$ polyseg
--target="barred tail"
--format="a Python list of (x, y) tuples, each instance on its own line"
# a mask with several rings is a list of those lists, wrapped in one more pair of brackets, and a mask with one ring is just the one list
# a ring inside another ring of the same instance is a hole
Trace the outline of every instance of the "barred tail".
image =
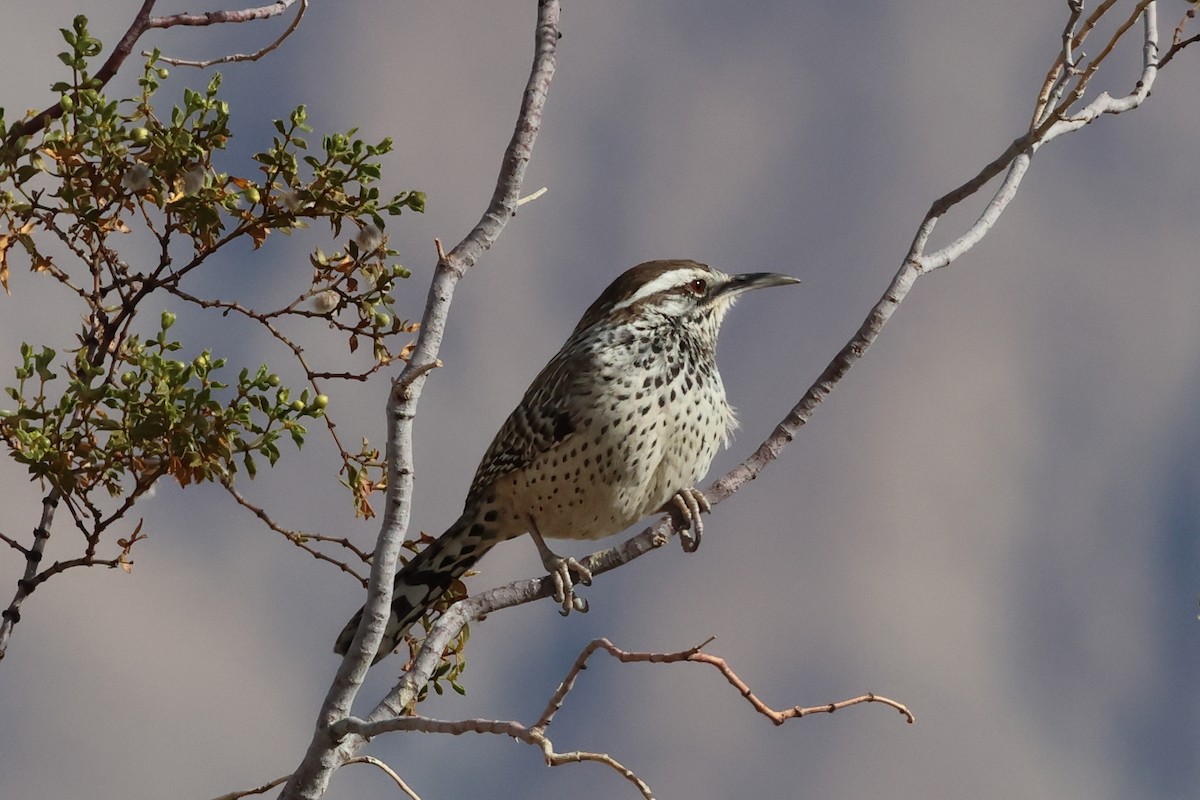
[[(453, 582), (471, 568), (497, 542), (478, 521), (474, 510), (467, 510), (449, 529), (417, 555), (396, 574), (390, 617), (379, 650), (371, 663), (377, 663), (396, 649), (411, 625), (421, 618)], [(333, 651), (342, 656), (347, 653), (361, 621), (365, 609), (360, 609), (340, 632)]]

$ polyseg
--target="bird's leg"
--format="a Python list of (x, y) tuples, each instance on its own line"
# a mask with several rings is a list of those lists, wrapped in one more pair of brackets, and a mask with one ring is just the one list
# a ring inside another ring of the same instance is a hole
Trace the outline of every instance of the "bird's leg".
[(585, 599), (576, 596), (573, 589), (572, 571), (578, 575), (579, 582), (585, 585), (591, 585), (592, 581), (591, 571), (574, 558), (559, 556), (550, 549), (538, 530), (535, 521), (531, 518), (529, 522), (529, 533), (537, 548), (543, 564), (554, 583), (554, 599), (561, 604), (560, 614), (567, 616), (573, 609), (583, 613), (588, 612), (588, 605)]
[(668, 503), (664, 510), (677, 512), (685, 525), (679, 532), (681, 546), (684, 551), (688, 553), (694, 552), (698, 549), (703, 530), (703, 522), (700, 514), (711, 511), (711, 504), (701, 490), (694, 487), (688, 487), (677, 492)]

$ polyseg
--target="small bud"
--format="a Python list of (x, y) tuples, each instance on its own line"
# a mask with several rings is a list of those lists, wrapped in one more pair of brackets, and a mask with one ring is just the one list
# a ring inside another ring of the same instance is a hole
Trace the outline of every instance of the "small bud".
[(129, 131), (129, 137), (134, 144), (144, 144), (149, 140), (151, 133), (146, 127), (135, 127)]
[(386, 328), (390, 327), (392, 320), (390, 315), (382, 312), (376, 312), (374, 315), (374, 322), (376, 327), (381, 328)]
[(320, 409), (324, 409), (328, 406), (329, 400), (328, 396), (324, 394), (318, 394), (313, 401), (313, 407)]
[(161, 315), (161, 329), (164, 331), (170, 328), (176, 322), (176, 314), (169, 311), (163, 311)]

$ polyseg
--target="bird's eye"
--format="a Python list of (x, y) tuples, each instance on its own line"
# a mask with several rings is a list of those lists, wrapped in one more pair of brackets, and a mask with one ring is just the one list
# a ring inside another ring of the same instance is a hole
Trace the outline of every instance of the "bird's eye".
[(703, 295), (707, 288), (707, 280), (700, 278), (698, 278), (691, 281), (688, 286), (691, 292), (697, 296)]

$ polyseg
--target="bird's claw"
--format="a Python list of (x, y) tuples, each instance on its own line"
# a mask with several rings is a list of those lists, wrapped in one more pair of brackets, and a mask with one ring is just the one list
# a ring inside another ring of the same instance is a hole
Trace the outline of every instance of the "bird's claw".
[(691, 553), (698, 549), (703, 531), (703, 522), (701, 514), (711, 511), (711, 504), (702, 491), (694, 487), (679, 490), (670, 500), (670, 506), (678, 513), (684, 524), (679, 533), (681, 546), (684, 552)]
[(542, 562), (553, 582), (553, 597), (561, 606), (560, 614), (567, 616), (573, 609), (585, 614), (589, 608), (587, 602), (576, 596), (573, 589), (574, 581), (571, 573), (574, 572), (581, 584), (590, 586), (592, 582), (592, 571), (573, 557), (565, 557), (555, 554), (546, 543), (537, 528), (536, 522), (531, 518), (529, 532), (539, 552)]
[(592, 585), (592, 574), (590, 570), (573, 557), (555, 557), (545, 560), (545, 565), (553, 582), (553, 598), (561, 605), (560, 614), (566, 617), (573, 609), (585, 614), (588, 610), (587, 601), (574, 594), (572, 572), (576, 574), (580, 583), (584, 585)]

